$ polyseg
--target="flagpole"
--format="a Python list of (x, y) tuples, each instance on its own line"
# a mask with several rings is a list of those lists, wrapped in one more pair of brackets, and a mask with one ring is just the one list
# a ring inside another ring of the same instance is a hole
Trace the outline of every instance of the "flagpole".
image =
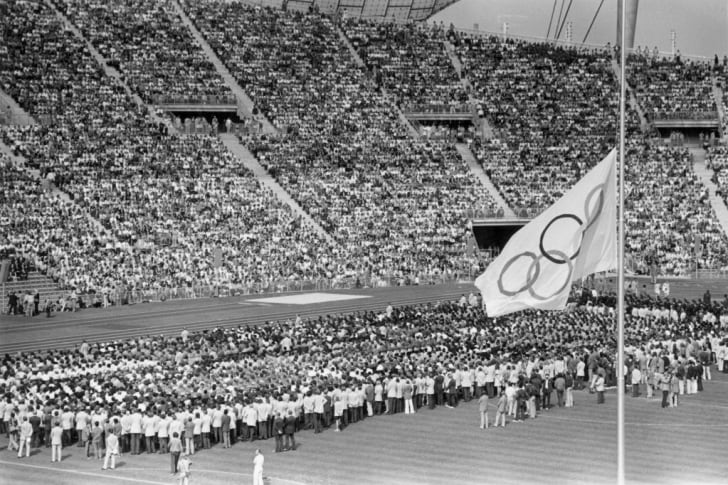
[(618, 262), (617, 339), (617, 448), (618, 453), (617, 466), (617, 485), (625, 485), (625, 439), (624, 412), (625, 390), (624, 365), (624, 315), (625, 311), (624, 292), (624, 259), (625, 237), (624, 209), (625, 191), (625, 116), (626, 94), (626, 17), (627, 4), (626, 0), (617, 0), (621, 3), (620, 62), (620, 108), (619, 165), (618, 216)]

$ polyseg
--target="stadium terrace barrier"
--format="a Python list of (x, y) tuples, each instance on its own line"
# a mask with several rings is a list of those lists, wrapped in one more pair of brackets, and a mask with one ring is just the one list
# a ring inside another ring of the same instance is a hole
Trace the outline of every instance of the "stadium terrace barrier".
[[(184, 287), (147, 289), (126, 291), (113, 290), (109, 294), (110, 305), (114, 306), (166, 301), (211, 298), (221, 298), (233, 296), (277, 294), (365, 288), (383, 288), (395, 286), (432, 285), (454, 282), (472, 281), (478, 276), (472, 269), (448, 275), (432, 275), (421, 277), (416, 281), (410, 278), (390, 276), (377, 276), (363, 277), (349, 276), (331, 279), (323, 278), (312, 280), (295, 280), (281, 279), (266, 283), (257, 283), (250, 285), (229, 284), (209, 285), (195, 285)], [(102, 292), (79, 295), (79, 298), (86, 307), (103, 306), (104, 298)], [(69, 289), (64, 296), (68, 298)]]
[(416, 113), (452, 114), (473, 114), (475, 113), (473, 105), (468, 104), (459, 104), (455, 105), (443, 104), (407, 104), (402, 107), (405, 114)]
[(232, 94), (225, 96), (211, 96), (205, 95), (195, 96), (191, 95), (187, 96), (171, 95), (158, 95), (153, 97), (153, 104), (160, 105), (210, 105), (214, 106), (225, 105), (238, 105), (238, 101), (236, 96)]
[(676, 111), (674, 112), (646, 113), (647, 118), (651, 121), (672, 120), (704, 120), (718, 122), (718, 111), (707, 111), (703, 112), (697, 111)]

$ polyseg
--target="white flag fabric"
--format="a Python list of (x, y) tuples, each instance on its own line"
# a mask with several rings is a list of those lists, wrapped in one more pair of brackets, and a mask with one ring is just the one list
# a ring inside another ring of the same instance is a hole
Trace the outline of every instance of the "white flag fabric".
[(556, 310), (565, 308), (573, 281), (596, 272), (617, 269), (616, 148), (555, 203), (513, 235), (501, 253), (474, 283), (482, 293), (488, 316), (493, 317), (529, 308), (549, 310)]

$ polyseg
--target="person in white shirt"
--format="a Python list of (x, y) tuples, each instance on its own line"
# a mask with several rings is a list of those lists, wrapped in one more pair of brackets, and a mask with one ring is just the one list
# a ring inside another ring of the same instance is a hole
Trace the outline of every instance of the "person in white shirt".
[(75, 426), (77, 437), (77, 446), (82, 448), (85, 444), (82, 439), (83, 430), (85, 430), (89, 419), (89, 415), (83, 408), (75, 414)]
[(68, 407), (65, 407), (63, 412), (61, 416), (61, 426), (63, 430), (63, 446), (67, 446), (71, 445), (72, 441), (72, 435), (73, 423), (75, 415)]
[(147, 415), (143, 417), (142, 422), (142, 427), (144, 431), (146, 451), (148, 453), (155, 453), (155, 449), (154, 439), (156, 435), (157, 421), (157, 416), (153, 415), (150, 410)]
[(253, 476), (253, 485), (264, 485), (263, 476), (264, 457), (260, 450), (261, 449), (256, 449), (255, 456), (253, 461), (254, 465)]
[(131, 440), (131, 454), (136, 455), (140, 454), (140, 442), (142, 430), (142, 415), (137, 409), (131, 416), (131, 424), (130, 428)]
[(211, 417), (208, 413), (204, 413), (201, 418), (201, 425), (202, 445), (204, 449), (209, 449), (210, 447), (211, 418)]
[(192, 462), (187, 455), (183, 455), (180, 459), (177, 464), (177, 468), (179, 476), (179, 485), (189, 485), (189, 477), (192, 471), (190, 470)]
[(162, 412), (161, 417), (156, 424), (156, 428), (157, 436), (159, 444), (159, 448), (158, 453), (161, 454), (167, 453), (168, 444), (169, 440), (169, 427), (172, 420), (165, 412)]
[(114, 433), (108, 433), (106, 440), (106, 451), (104, 461), (102, 468), (104, 470), (108, 469), (110, 459), (110, 468), (113, 469), (115, 468), (115, 461), (116, 457), (119, 453), (118, 438)]
[(220, 443), (222, 440), (221, 430), (222, 422), (223, 412), (219, 404), (214, 411), (212, 417), (212, 422), (213, 436), (215, 443)]

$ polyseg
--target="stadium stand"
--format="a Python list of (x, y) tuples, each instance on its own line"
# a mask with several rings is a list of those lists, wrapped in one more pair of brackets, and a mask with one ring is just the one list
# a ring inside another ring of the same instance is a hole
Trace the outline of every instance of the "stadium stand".
[(125, 80), (147, 103), (197, 103), (218, 104), (235, 103), (232, 92), (196, 43), (188, 29), (184, 26), (168, 0), (125, 0), (118, 2), (75, 0), (54, 0), (54, 4), (82, 31), (83, 35), (97, 47), (110, 66), (115, 67), (121, 72)]
[(342, 27), (347, 37), (357, 49), (359, 54), (369, 69), (373, 71), (377, 83), (396, 96), (398, 105), (406, 111), (426, 111), (441, 110), (445, 111), (468, 102), (468, 96), (453, 65), (445, 51), (445, 33), (442, 27), (436, 24), (402, 24), (367, 21), (350, 18), (343, 21)]
[(635, 91), (639, 101), (649, 119), (664, 118), (699, 119), (716, 117), (716, 104), (712, 94), (712, 80), (711, 65), (705, 62), (690, 60), (681, 60), (680, 55), (673, 58), (655, 56), (648, 53), (630, 54), (627, 61), (628, 81)]
[(234, 3), (209, 1), (185, 3), (188, 14), (259, 107), (287, 136), (274, 140), (248, 141), (261, 162), (302, 207), (322, 224), (352, 256), (352, 269), (381, 275), (394, 273), (398, 278), (425, 279), (456, 271), (470, 271), (472, 261), (465, 256), (466, 210), (478, 205), (494, 211), (495, 207), (484, 188), (479, 185), (452, 146), (410, 140), (391, 107), (373, 87), (366, 71), (357, 65), (340, 41), (334, 24), (328, 17), (262, 9)]
[[(495, 215), (498, 208), (451, 144), (452, 132), (434, 128), (431, 140), (411, 140), (393, 105), (378, 89), (383, 85), (400, 106), (451, 106), (468, 98), (443, 46), (446, 39), (454, 45), (481, 109), (495, 129), (497, 137), (483, 141), (466, 132), (475, 155), (508, 203), (521, 215), (535, 215), (562, 194), (615, 144), (617, 98), (611, 52), (468, 35), (436, 27), (390, 25), (346, 18), (340, 26), (367, 64), (359, 67), (340, 38), (338, 20), (316, 13), (289, 12), (214, 0), (183, 3), (184, 9), (262, 112), (280, 129), (280, 136), (249, 136), (242, 139), (280, 184), (338, 243), (328, 244), (294, 217), (289, 208), (264, 189), (213, 136), (169, 136), (125, 93), (125, 82), (149, 102), (161, 95), (211, 101), (230, 93), (167, 1), (131, 0), (111, 4), (54, 0), (56, 4), (123, 74), (122, 81), (105, 75), (87, 49), (42, 2), (9, 2), (1, 5), (5, 62), (0, 63), (0, 85), (42, 125), (4, 127), (1, 138), (39, 170), (43, 181), (28, 185), (29, 198), (44, 208), (55, 203), (67, 211), (55, 217), (99, 220), (104, 230), (63, 223), (56, 231), (65, 241), (87, 241), (57, 250), (69, 253), (57, 260), (24, 246), (24, 257), (65, 286), (86, 293), (112, 284), (133, 290), (228, 284), (256, 291), (290, 281), (347, 278), (369, 284), (433, 282), (479, 273), (484, 262), (466, 249), (468, 215), (475, 213)], [(665, 148), (637, 135), (636, 115), (630, 112), (630, 185), (635, 195), (627, 214), (635, 227), (629, 240), (639, 272), (650, 272), (655, 264), (663, 274), (684, 275), (693, 270), (694, 242), (681, 234), (687, 229), (700, 232), (704, 248), (698, 268), (726, 266), (725, 237), (692, 170), (689, 153), (679, 148)], [(704, 90), (711, 74), (703, 64), (656, 59), (640, 53), (629, 78), (651, 112), (712, 109)], [(70, 196), (70, 202), (32, 191), (48, 182)], [(722, 162), (713, 155), (717, 182), (724, 186)], [(9, 236), (19, 243), (29, 236), (23, 227)], [(209, 261), (220, 252), (223, 262), (218, 269)], [(649, 218), (657, 212), (666, 215), (659, 223)]]

